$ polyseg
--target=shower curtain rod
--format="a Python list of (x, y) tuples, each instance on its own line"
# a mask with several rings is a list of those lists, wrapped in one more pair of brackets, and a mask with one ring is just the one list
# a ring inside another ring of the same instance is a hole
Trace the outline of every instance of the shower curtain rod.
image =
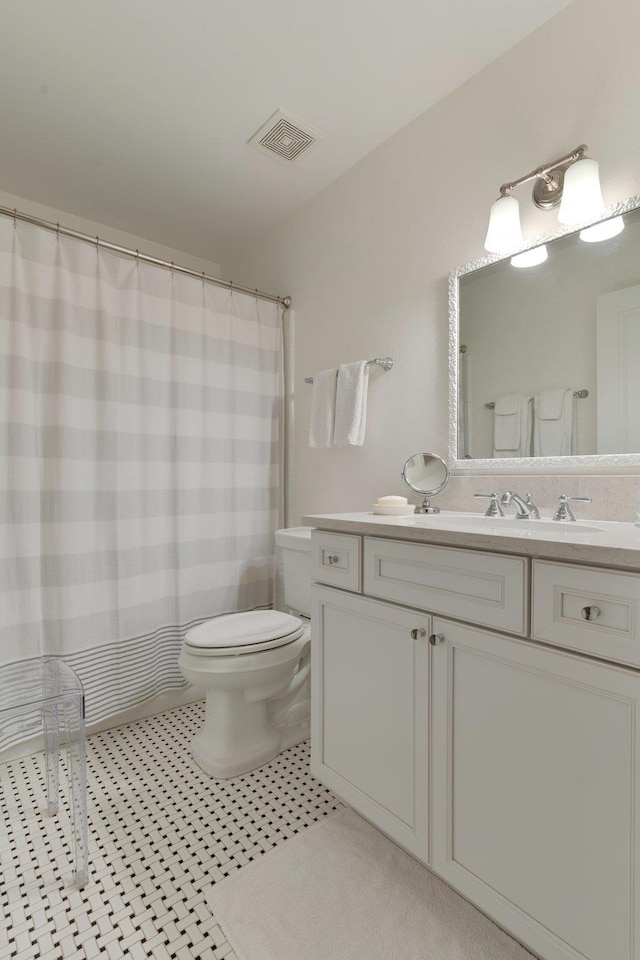
[(254, 289), (218, 278), (177, 265), (173, 262), (143, 254), (136, 250), (111, 243), (94, 236), (63, 227), (58, 223), (54, 223), (25, 214), (13, 209), (0, 206), (0, 214), (25, 222), (33, 224), (53, 232), (79, 240), (91, 243), (96, 246), (132, 257), (137, 260), (163, 267), (179, 273), (199, 279), (230, 290), (235, 290), (257, 298), (279, 303), (287, 310), (292, 304), (292, 299), (289, 295), (283, 297)]

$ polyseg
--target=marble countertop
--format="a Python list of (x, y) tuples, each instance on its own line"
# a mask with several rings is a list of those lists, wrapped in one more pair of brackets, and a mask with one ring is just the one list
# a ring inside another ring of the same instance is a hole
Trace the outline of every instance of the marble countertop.
[(303, 517), (303, 523), (322, 530), (460, 547), (552, 559), (640, 570), (640, 528), (631, 523), (594, 520), (563, 524), (547, 520), (518, 521), (511, 517), (488, 518), (480, 514), (444, 511), (435, 515), (412, 515), (401, 517), (376, 516), (372, 512), (310, 515)]

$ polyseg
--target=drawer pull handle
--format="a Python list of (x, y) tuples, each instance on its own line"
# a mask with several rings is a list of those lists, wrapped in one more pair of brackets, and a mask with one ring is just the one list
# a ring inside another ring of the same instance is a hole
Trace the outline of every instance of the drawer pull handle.
[(429, 643), (434, 646), (445, 641), (445, 637), (443, 633), (434, 634), (430, 635), (429, 639)]
[(410, 634), (411, 638), (415, 640), (422, 637), (426, 637), (426, 630), (423, 628), (413, 628)]
[(587, 621), (591, 621), (595, 620), (600, 616), (601, 612), (600, 607), (593, 605), (582, 607), (581, 614), (582, 618)]
[(326, 557), (325, 558), (324, 563), (327, 565), (333, 565), (338, 563), (340, 558), (336, 555), (331, 555)]

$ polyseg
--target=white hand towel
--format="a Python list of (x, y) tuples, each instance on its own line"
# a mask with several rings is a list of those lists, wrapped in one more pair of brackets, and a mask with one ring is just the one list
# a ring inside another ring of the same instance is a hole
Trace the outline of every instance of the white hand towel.
[(530, 398), (522, 395), (510, 395), (496, 399), (494, 413), (494, 457), (528, 457), (531, 453), (531, 439), (532, 423)]
[(538, 418), (544, 420), (559, 420), (563, 415), (563, 410), (567, 388), (561, 388), (544, 391), (538, 396), (536, 409)]
[(576, 444), (574, 417), (574, 399), (572, 389), (566, 388), (542, 391), (536, 402), (536, 407), (534, 433), (534, 456), (563, 456), (575, 454)]
[(361, 446), (364, 442), (366, 426), (368, 380), (369, 370), (366, 360), (341, 365), (338, 372), (336, 398), (336, 407), (334, 437), (334, 446)]
[(315, 373), (313, 378), (312, 399), (309, 435), (309, 447), (328, 447), (333, 444), (337, 380), (338, 372), (336, 367)]

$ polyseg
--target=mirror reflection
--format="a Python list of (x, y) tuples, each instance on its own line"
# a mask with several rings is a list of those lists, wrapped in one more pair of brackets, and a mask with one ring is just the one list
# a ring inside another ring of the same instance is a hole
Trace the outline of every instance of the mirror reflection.
[(459, 278), (458, 459), (490, 459), (607, 454), (640, 453), (640, 273), (640, 210), (636, 208), (622, 216), (546, 243), (546, 260), (539, 256), (541, 248), (525, 253), (525, 266), (515, 257), (473, 270)]

